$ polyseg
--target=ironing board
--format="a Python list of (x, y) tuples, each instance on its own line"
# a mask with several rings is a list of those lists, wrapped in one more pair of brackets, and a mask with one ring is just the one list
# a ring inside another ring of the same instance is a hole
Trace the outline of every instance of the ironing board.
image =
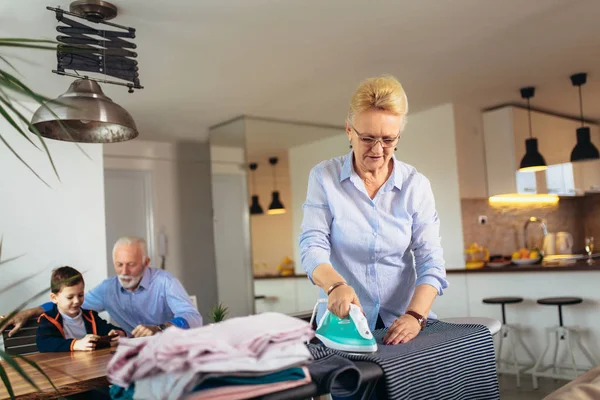
[(330, 349), (320, 345), (310, 344), (309, 348), (313, 356), (317, 360), (330, 354), (336, 354), (354, 361), (370, 361), (380, 366), (384, 372), (383, 381), (386, 399), (415, 399), (428, 398), (440, 400), (470, 400), (475, 398), (483, 400), (496, 400), (500, 398), (496, 369), (495, 356), (492, 336), (487, 327), (477, 324), (454, 324), (431, 320), (420, 334), (408, 343), (394, 346), (387, 346), (381, 343), (387, 329), (373, 331), (379, 345), (378, 352), (367, 355), (356, 355)]

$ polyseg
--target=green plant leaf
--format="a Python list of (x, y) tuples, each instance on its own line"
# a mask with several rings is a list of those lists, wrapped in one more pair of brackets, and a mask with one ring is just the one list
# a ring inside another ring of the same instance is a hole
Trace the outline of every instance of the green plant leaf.
[(3, 366), (0, 363), (0, 377), (2, 380), (4, 384), (11, 399), (15, 399), (15, 395), (13, 389), (7, 374)]
[(0, 332), (2, 332), (8, 324), (10, 320), (26, 306), (29, 302), (38, 297), (49, 292), (51, 288), (47, 287), (45, 289), (37, 293), (24, 302), (15, 309), (4, 318), (0, 319)]
[(9, 47), (26, 48), (31, 49), (50, 50), (56, 50), (56, 47), (45, 46), (37, 45), (32, 45), (20, 43), (0, 42), (0, 46), (5, 47)]
[(18, 355), (14, 357), (22, 360), (31, 366), (44, 376), (51, 385), (56, 392), (60, 395), (60, 391), (58, 389), (54, 384), (50, 378), (42, 369), (39, 365), (33, 361), (30, 360), (23, 356), (19, 355)]
[(54, 44), (59, 43), (51, 40), (41, 39), (20, 38), (0, 38), (0, 43), (5, 42), (9, 43), (13, 42), (30, 43), (46, 43)]
[(20, 258), (25, 255), (23, 254), (18, 256), (17, 256), (4, 260), (0, 260), (0, 265), (2, 265), (10, 262)]
[(0, 60), (2, 60), (4, 62), (16, 72), (18, 72), (17, 70), (12, 63), (11, 63), (4, 57), (0, 55)]
[[(6, 110), (0, 105), (0, 115), (2, 115), (6, 121), (10, 124), (27, 140), (38, 150), (41, 150), (37, 146), (21, 128), (14, 120)], [(9, 104), (1, 95), (0, 98), (0, 102), (5, 104)]]
[(51, 188), (51, 186), (34, 170), (29, 165), (10, 145), (0, 134), (0, 142), (1, 140), (13, 154), (43, 183), (49, 188)]
[(32, 278), (33, 278), (42, 272), (43, 271), (38, 271), (18, 280), (2, 288), (0, 288), (0, 294), (1, 294), (23, 283)]
[[(9, 103), (7, 103), (7, 107), (9, 107), (13, 113), (15, 113), (29, 128), (29, 129), (33, 131), (39, 139), (44, 149), (53, 168), (55, 174), (60, 182), (60, 177), (57, 170), (49, 150), (43, 138), (37, 128), (26, 118), (13, 106)], [(0, 95), (0, 101), (2, 101), (2, 97)], [(24, 137), (26, 135), (23, 133)]]
[(14, 370), (25, 380), (38, 391), (41, 391), (39, 387), (31, 378), (23, 368), (16, 362), (12, 356), (4, 351), (0, 350), (0, 356), (3, 360), (7, 364)]
[(46, 102), (53, 102), (53, 100), (49, 98), (40, 95), (31, 90), (30, 88), (13, 75), (5, 71), (0, 69), (0, 75), (4, 78), (4, 82), (0, 79), (0, 85), (2, 82), (6, 86), (20, 94), (35, 99), (38, 103), (42, 104)]

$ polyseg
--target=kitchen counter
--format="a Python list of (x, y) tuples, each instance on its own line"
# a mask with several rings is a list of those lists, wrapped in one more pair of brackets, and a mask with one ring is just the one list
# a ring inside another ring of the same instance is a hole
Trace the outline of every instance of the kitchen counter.
[(543, 272), (592, 271), (600, 271), (600, 260), (596, 260), (594, 264), (588, 265), (586, 261), (578, 261), (572, 264), (564, 265), (543, 265), (539, 263), (538, 264), (524, 265), (510, 265), (502, 267), (486, 267), (478, 269), (448, 269), (445, 271), (449, 274), (460, 273), (469, 273), (467, 274), (476, 273), (504, 273), (527, 272)]

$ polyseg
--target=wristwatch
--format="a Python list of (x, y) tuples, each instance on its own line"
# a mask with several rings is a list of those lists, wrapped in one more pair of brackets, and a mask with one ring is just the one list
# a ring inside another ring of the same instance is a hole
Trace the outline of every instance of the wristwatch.
[(421, 315), (416, 312), (409, 310), (408, 310), (404, 313), (410, 315), (417, 319), (417, 320), (421, 327), (421, 331), (422, 330), (425, 328), (427, 320), (427, 318)]
[(157, 326), (160, 332), (164, 331), (168, 326), (165, 324), (160, 324)]

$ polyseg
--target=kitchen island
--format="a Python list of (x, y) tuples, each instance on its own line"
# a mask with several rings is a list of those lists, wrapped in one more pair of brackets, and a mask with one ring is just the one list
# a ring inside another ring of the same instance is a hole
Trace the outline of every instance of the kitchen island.
[(540, 263), (528, 265), (517, 265), (511, 264), (507, 266), (497, 267), (491, 267), (487, 266), (482, 268), (474, 269), (459, 268), (453, 269), (447, 269), (447, 274), (468, 273), (505, 273), (536, 272), (557, 272), (594, 271), (600, 271), (600, 260), (595, 260), (594, 264), (590, 265), (584, 260), (570, 264), (562, 265), (543, 265)]
[[(600, 260), (596, 259), (594, 264), (588, 265), (585, 259), (572, 264), (556, 266), (545, 266), (541, 264), (525, 265), (511, 265), (503, 267), (486, 267), (479, 269), (447, 269), (447, 278), (450, 286), (434, 302), (433, 311), (441, 318), (473, 316), (471, 317), (489, 317), (501, 320), (501, 307), (497, 305), (483, 304), (483, 298), (492, 297), (517, 296), (525, 299), (522, 303), (507, 305), (506, 310), (507, 323), (518, 326), (523, 330), (522, 337), (537, 357), (546, 345), (546, 328), (558, 325), (558, 311), (556, 306), (545, 306), (537, 304), (538, 299), (546, 297), (574, 296), (583, 298), (583, 304), (563, 307), (564, 325), (581, 329), (583, 341), (596, 359), (600, 361), (600, 289)], [(586, 365), (579, 353), (575, 353), (577, 362)], [(524, 362), (528, 359), (517, 350), (519, 359)]]

